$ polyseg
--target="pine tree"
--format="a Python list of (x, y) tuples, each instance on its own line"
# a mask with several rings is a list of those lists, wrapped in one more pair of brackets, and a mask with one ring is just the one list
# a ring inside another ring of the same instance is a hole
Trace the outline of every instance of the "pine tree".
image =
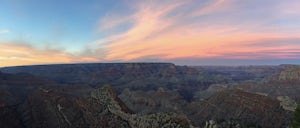
[(300, 105), (299, 103), (294, 114), (294, 116), (292, 122), (292, 128), (300, 128)]

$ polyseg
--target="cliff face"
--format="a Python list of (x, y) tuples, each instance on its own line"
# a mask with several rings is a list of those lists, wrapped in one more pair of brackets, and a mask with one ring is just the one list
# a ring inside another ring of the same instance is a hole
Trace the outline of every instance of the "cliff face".
[[(227, 80), (231, 80), (235, 82), (239, 82), (252, 80), (257, 81), (267, 78), (268, 78), (273, 75), (279, 73), (282, 67), (280, 66), (195, 66), (193, 67), (197, 69), (200, 71), (204, 71), (211, 74), (217, 74), (227, 78)], [(218, 80), (220, 78), (219, 76)]]
[(157, 89), (159, 90), (144, 92), (146, 91), (134, 91), (129, 89), (125, 89), (119, 96), (121, 100), (125, 102), (128, 107), (136, 112), (145, 114), (149, 113), (162, 112), (170, 112), (183, 113), (184, 109), (183, 106), (187, 104), (187, 103), (184, 99), (178, 92), (174, 90), (170, 90), (162, 88)]
[(55, 84), (56, 83), (47, 80), (41, 79), (32, 75), (28, 74), (21, 73), (15, 74), (11, 74), (1, 73), (0, 71), (0, 106), (4, 106), (8, 105), (10, 106), (14, 106), (23, 102), (32, 90), (42, 86), (51, 86)]
[[(120, 107), (125, 105), (120, 105), (120, 100), (115, 100), (118, 99), (115, 94), (109, 86), (106, 86), (102, 88), (92, 92), (91, 95), (93, 98), (97, 99), (102, 102), (106, 105), (108, 111), (118, 116), (125, 121), (128, 122), (129, 126), (135, 128), (147, 128), (154, 127), (152, 128), (167, 127), (192, 127), (192, 126), (189, 121), (185, 116), (181, 116), (174, 113), (166, 113), (168, 114), (159, 113), (147, 115), (141, 115), (131, 114), (124, 112), (124, 108)], [(129, 110), (126, 107), (125, 110)]]
[(188, 106), (185, 110), (189, 111), (186, 113), (194, 123), (198, 126), (204, 126), (207, 121), (212, 120), (216, 121), (216, 124), (220, 124), (228, 122), (236, 122), (235, 125), (239, 125), (242, 127), (250, 127), (250, 126), (254, 127), (275, 128), (279, 128), (286, 127), (290, 124), (289, 114), (284, 110), (280, 106), (279, 101), (271, 99), (271, 98), (264, 96), (250, 93), (238, 90), (233, 91), (227, 91), (219, 92), (215, 94), (211, 97), (206, 100), (199, 102), (194, 102), (188, 105)]
[(269, 79), (267, 79), (263, 82), (260, 83), (256, 82), (248, 82), (238, 85), (238, 88), (255, 93), (259, 93), (267, 95), (274, 98), (275, 99), (278, 97), (287, 96), (292, 99), (297, 101), (300, 100), (300, 66), (294, 65), (282, 65), (280, 66), (281, 70), (277, 75), (275, 75)]
[(278, 77), (279, 80), (286, 81), (290, 80), (291, 82), (291, 80), (296, 81), (300, 81), (300, 66), (296, 65), (282, 65), (283, 69), (283, 71), (281, 71)]
[(255, 127), (276, 128), (287, 127), (290, 123), (290, 116), (291, 112), (284, 110), (281, 102), (275, 99), (265, 96), (237, 90), (215, 92), (212, 96), (206, 99), (191, 101), (193, 102), (187, 102), (181, 98), (176, 93), (175, 95), (173, 91), (161, 89), (160, 90), (147, 92), (124, 90), (119, 97), (133, 110), (140, 113), (154, 113), (160, 111), (164, 111), (180, 113), (186, 115), (191, 121), (195, 126), (206, 127)]

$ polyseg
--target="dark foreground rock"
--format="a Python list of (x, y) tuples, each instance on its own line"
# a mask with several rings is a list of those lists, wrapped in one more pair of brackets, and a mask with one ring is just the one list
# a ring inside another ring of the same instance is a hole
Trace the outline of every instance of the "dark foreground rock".
[(35, 128), (158, 128), (163, 127), (167, 128), (178, 127), (185, 128), (192, 127), (189, 120), (185, 116), (181, 116), (173, 113), (159, 113), (147, 115), (143, 115), (135, 114), (130, 110), (126, 106), (116, 95), (113, 89), (107, 85), (101, 88), (93, 90), (90, 94), (90, 96), (84, 97), (79, 97), (61, 92), (54, 91), (50, 91), (46, 89), (33, 89), (23, 102), (13, 105), (1, 103), (0, 110), (0, 124), (1, 128), (9, 128), (13, 127), (20, 128), (28, 128), (26, 127)]

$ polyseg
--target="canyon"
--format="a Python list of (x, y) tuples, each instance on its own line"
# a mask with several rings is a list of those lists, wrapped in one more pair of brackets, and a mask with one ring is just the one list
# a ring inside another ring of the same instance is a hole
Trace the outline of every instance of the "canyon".
[(140, 127), (237, 127), (255, 127), (276, 128), (289, 127), (299, 99), (300, 78), (298, 65), (258, 66), (179, 66), (169, 63), (91, 63), (89, 64), (64, 64), (6, 67), (0, 69), (0, 126), (7, 127), (32, 127), (36, 128), (43, 127)]

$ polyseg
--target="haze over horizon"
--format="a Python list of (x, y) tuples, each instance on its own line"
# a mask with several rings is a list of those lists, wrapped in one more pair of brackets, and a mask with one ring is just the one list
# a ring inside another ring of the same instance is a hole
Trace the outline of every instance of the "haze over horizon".
[(57, 63), (134, 62), (171, 62), (180, 65), (267, 65), (290, 64), (300, 64), (300, 0), (248, 0), (244, 1), (232, 0), (167, 0), (163, 1), (155, 0), (138, 1), (134, 2), (128, 0), (110, 1), (102, 1), (92, 0), (88, 1), (72, 0), (53, 0), (49, 1), (29, 0), (25, 1), (19, 0), (0, 0), (0, 67), (20, 65), (51, 64)]

